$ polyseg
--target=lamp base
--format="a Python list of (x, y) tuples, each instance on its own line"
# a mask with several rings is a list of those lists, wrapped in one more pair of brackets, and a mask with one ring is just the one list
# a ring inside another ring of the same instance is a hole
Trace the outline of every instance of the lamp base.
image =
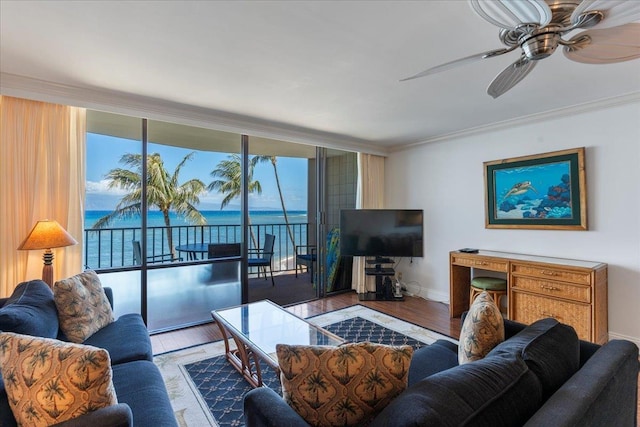
[(52, 267), (53, 255), (51, 249), (46, 249), (43, 255), (44, 264), (42, 272), (42, 280), (49, 285), (50, 288), (53, 289), (53, 265)]

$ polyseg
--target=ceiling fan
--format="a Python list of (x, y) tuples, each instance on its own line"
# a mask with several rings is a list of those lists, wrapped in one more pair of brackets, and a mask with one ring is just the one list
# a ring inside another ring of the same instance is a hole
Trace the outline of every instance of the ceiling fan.
[[(487, 89), (488, 94), (496, 98), (507, 92), (529, 74), (539, 61), (553, 54), (558, 46), (563, 46), (564, 55), (571, 60), (584, 63), (601, 64), (621, 62), (640, 58), (640, 23), (631, 23), (640, 19), (640, 0), (468, 0), (475, 13), (490, 23), (500, 27), (499, 36), (501, 42), (508, 47), (484, 52), (442, 64), (401, 80), (405, 81), (445, 71), (458, 66), (503, 55), (520, 48), (520, 57), (496, 76)], [(571, 31), (589, 28), (568, 39), (562, 38)]]

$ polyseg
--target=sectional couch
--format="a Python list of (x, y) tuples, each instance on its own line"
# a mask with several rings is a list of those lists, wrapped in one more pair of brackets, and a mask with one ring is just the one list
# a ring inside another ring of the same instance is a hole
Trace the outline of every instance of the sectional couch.
[[(164, 382), (158, 369), (152, 361), (152, 348), (148, 332), (140, 314), (125, 314), (93, 334), (83, 344), (107, 349), (110, 357), (113, 375), (113, 382), (117, 397), (118, 404), (97, 410), (59, 424), (65, 427), (85, 426), (98, 427), (106, 426), (129, 427), (178, 427)], [(53, 293), (46, 283), (39, 279), (19, 284), (9, 298), (0, 299), (0, 330), (28, 335), (66, 340), (59, 328), (58, 318)], [(17, 425), (10, 408), (3, 381), (0, 374), (0, 426), (8, 427)], [(113, 308), (113, 294), (111, 288), (103, 288), (110, 303)]]
[[(458, 346), (448, 341), (440, 340), (415, 352), (411, 361), (407, 388), (373, 419), (370, 426), (485, 426), (489, 427), (512, 426), (544, 427), (581, 426), (635, 426), (637, 418), (638, 378), (639, 367), (638, 347), (629, 341), (613, 340), (602, 346), (578, 340), (574, 329), (549, 317), (528, 326), (505, 320), (505, 340), (480, 360), (458, 366)], [(264, 387), (253, 390), (246, 394), (244, 402), (244, 419), (247, 427), (266, 426), (308, 426), (306, 422), (273, 390)]]

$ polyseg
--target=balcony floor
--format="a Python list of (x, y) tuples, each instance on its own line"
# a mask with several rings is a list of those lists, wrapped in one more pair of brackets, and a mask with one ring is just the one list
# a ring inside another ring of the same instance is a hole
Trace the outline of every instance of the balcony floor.
[(264, 277), (249, 279), (249, 291), (248, 300), (251, 302), (268, 299), (282, 306), (289, 305), (316, 298), (316, 290), (314, 286), (310, 281), (310, 277), (309, 273), (298, 274), (296, 279), (294, 272), (288, 271), (274, 274), (274, 279), (275, 285), (273, 287), (269, 276), (265, 281)]

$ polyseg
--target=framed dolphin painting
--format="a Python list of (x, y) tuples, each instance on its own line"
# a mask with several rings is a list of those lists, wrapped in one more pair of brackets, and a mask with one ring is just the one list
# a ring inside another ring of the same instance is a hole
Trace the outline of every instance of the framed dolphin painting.
[(486, 198), (486, 228), (562, 229), (575, 230), (587, 230), (587, 213), (584, 147), (507, 159), (484, 162), (484, 171)]

